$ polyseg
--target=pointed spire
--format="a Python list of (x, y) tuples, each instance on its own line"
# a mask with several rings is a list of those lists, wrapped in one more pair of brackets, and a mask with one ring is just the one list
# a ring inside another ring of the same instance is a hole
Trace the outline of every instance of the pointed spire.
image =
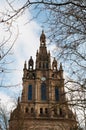
[(63, 70), (62, 63), (60, 63), (60, 69), (59, 67), (60, 75), (61, 79), (63, 79)]
[(41, 45), (43, 42), (45, 45), (46, 40), (46, 37), (44, 33), (44, 30), (42, 30), (42, 33), (40, 37), (40, 41)]
[(42, 34), (44, 34), (44, 30), (42, 30)]
[(24, 69), (27, 69), (26, 60), (24, 64)]
[(59, 70), (63, 70), (62, 63), (60, 63), (60, 67)]
[(38, 51), (37, 49), (36, 56), (38, 55)]
[(57, 64), (57, 59), (56, 61), (55, 56), (53, 62), (55, 64)]
[(18, 101), (17, 101), (19, 105), (20, 100), (20, 97), (18, 97)]
[(33, 70), (34, 60), (33, 62), (32, 56), (31, 56), (28, 62), (28, 68), (31, 70)]
[(57, 70), (57, 59), (56, 61), (55, 56), (52, 63), (52, 66), (53, 70)]

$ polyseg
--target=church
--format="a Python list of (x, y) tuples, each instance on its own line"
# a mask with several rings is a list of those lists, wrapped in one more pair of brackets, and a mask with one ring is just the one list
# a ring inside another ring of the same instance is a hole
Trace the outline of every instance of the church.
[[(23, 79), (22, 77), (23, 86), (21, 98), (22, 99), (18, 98), (18, 100), (17, 107), (12, 111), (10, 115), (9, 126), (9, 130), (75, 130), (77, 129), (77, 125), (76, 116), (70, 108), (67, 101), (64, 88), (64, 82), (63, 69), (62, 64), (58, 65), (58, 63), (56, 59), (54, 58), (51, 64), (51, 56), (50, 51), (47, 51), (46, 42), (46, 36), (43, 30), (40, 36), (40, 41), (39, 39), (40, 44), (39, 48), (36, 53), (36, 61), (33, 60), (32, 55), (28, 61), (28, 64), (25, 60), (23, 71)], [(34, 66), (35, 64), (35, 68)]]

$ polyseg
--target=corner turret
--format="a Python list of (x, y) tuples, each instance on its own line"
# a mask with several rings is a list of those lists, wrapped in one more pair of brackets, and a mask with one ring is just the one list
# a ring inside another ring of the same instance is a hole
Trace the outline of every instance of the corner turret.
[(52, 69), (55, 71), (57, 71), (57, 62), (54, 56), (54, 59), (52, 63)]
[(24, 64), (23, 74), (23, 78), (26, 78), (27, 74), (27, 67), (26, 60)]
[(60, 75), (61, 79), (63, 79), (63, 70), (62, 63), (60, 63), (60, 69), (59, 67)]
[(28, 68), (29, 70), (33, 70), (34, 61), (33, 60), (31, 55), (29, 62), (28, 63)]

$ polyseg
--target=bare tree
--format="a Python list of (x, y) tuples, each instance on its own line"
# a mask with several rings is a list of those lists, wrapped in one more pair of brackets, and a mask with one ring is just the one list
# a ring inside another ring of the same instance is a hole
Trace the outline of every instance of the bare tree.
[[(64, 61), (64, 63), (63, 65), (65, 66), (66, 70), (65, 70), (71, 78), (67, 78), (66, 86), (68, 89), (68, 93), (72, 95), (69, 97), (72, 97), (69, 102), (70, 105), (70, 101), (72, 106), (76, 106), (76, 108), (83, 111), (83, 115), (85, 127), (86, 130), (86, 112), (85, 114), (86, 108), (86, 96), (85, 98), (86, 92), (86, 46), (86, 1), (84, 0), (63, 0), (61, 1), (57, 0), (51, 1), (53, 0), (32, 0), (34, 1), (27, 0), (21, 7), (17, 8), (14, 6), (14, 2), (15, 1), (11, 2), (8, 0), (6, 0), (10, 8), (9, 12), (9, 16), (7, 13), (1, 19), (1, 23), (10, 23), (16, 20), (17, 16), (18, 18), (27, 8), (32, 14), (32, 19), (34, 18), (38, 18), (40, 23), (41, 22), (46, 25), (45, 26), (46, 29), (50, 40), (51, 45), (55, 44), (56, 46), (54, 51), (57, 58), (61, 60), (59, 61)], [(73, 85), (69, 85), (69, 83), (75, 84)]]
[(9, 114), (5, 106), (0, 106), (0, 129), (3, 130), (8, 130), (8, 124)]
[[(6, 73), (7, 74), (11, 72), (11, 68), (10, 70), (9, 65), (13, 62), (11, 56), (12, 58), (12, 54), (14, 53), (11, 52), (16, 40), (17, 40), (18, 34), (18, 29), (15, 36), (14, 32), (12, 32), (11, 25), (7, 25), (7, 22), (5, 25), (5, 23), (1, 23), (3, 24), (0, 24), (1, 29), (2, 27), (1, 32), (2, 36), (0, 40), (0, 87), (3, 87), (4, 86), (3, 81)], [(16, 37), (13, 37), (14, 36)]]
[(3, 16), (5, 17), (0, 19), (2, 23), (13, 21), (26, 10), (24, 9), (32, 9), (31, 12), (34, 16), (31, 18), (38, 17), (42, 19), (42, 21), (40, 21), (45, 23), (45, 28), (47, 25), (47, 29), (49, 35), (50, 43), (56, 44), (55, 52), (57, 57), (58, 54), (58, 58), (62, 59), (63, 60), (67, 62), (64, 62), (68, 65), (70, 65), (68, 69), (70, 74), (71, 74), (71, 77), (74, 77), (75, 81), (78, 81), (83, 84), (86, 82), (84, 77), (85, 77), (86, 63), (86, 55), (85, 48), (86, 42), (85, 44), (86, 36), (86, 20), (85, 16), (86, 12), (86, 4), (85, 0), (77, 1), (79, 0), (64, 0), (61, 2), (57, 1), (59, 0), (54, 1), (50, 0), (49, 1), (43, 0), (35, 1), (35, 0), (31, 2), (30, 0), (23, 3), (22, 7), (20, 7), (17, 9), (13, 6), (14, 2), (9, 2), (11, 1), (6, 0), (8, 3), (12, 11), (12, 13), (9, 12), (10, 15)]

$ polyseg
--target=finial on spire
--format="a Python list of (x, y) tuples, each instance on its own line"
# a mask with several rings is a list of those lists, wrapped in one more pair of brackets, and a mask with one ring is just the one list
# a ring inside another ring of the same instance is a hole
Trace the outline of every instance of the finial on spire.
[(44, 30), (42, 30), (42, 33), (40, 37), (40, 43), (44, 43), (44, 45), (46, 41), (46, 37), (44, 33)]
[(44, 34), (44, 30), (42, 30), (42, 34)]

